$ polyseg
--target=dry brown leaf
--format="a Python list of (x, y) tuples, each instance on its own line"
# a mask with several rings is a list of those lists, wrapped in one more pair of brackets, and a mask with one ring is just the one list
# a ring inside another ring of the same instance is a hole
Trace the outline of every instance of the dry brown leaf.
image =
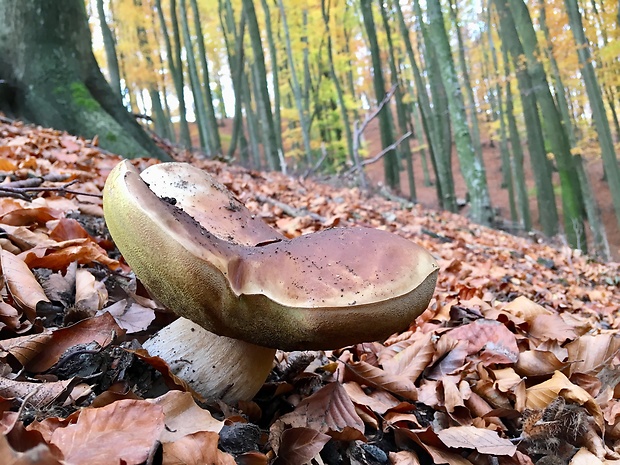
[(571, 363), (569, 370), (569, 376), (575, 373), (582, 373), (595, 375), (601, 371), (605, 366), (609, 366), (620, 350), (620, 335), (615, 332), (595, 335), (584, 335), (572, 342), (566, 345)]
[(494, 320), (479, 319), (467, 324), (456, 328), (447, 333), (448, 337), (458, 341), (468, 343), (466, 348), (468, 355), (472, 355), (482, 351), (480, 357), (485, 365), (489, 365), (497, 363), (504, 364), (511, 364), (517, 361), (519, 350), (516, 342), (515, 335), (502, 324)]
[(500, 456), (504, 455), (511, 456), (515, 453), (517, 448), (509, 439), (501, 438), (495, 431), (479, 428), (472, 426), (456, 426), (440, 430), (437, 434), (441, 441), (447, 446), (451, 448), (459, 448), (476, 449), (479, 453)]
[(49, 302), (49, 300), (45, 294), (43, 289), (34, 276), (27, 264), (18, 257), (9, 252), (2, 250), (0, 253), (2, 264), (2, 272), (8, 289), (14, 300), (21, 309), (25, 311), (29, 319), (32, 321), (36, 315), (36, 306), (40, 301)]
[(66, 465), (57, 458), (56, 458), (48, 446), (44, 444), (39, 444), (23, 452), (19, 452), (13, 449), (4, 435), (0, 435), (0, 455), (3, 465)]
[(163, 465), (236, 465), (235, 459), (230, 455), (219, 450), (218, 445), (219, 436), (216, 432), (200, 431), (185, 436), (172, 442), (163, 443)]
[(40, 383), (12, 380), (4, 377), (0, 377), (0, 396), (7, 398), (18, 398), (23, 399), (29, 395), (29, 404), (38, 407), (43, 407), (48, 405), (66, 392), (70, 388), (73, 383), (73, 379), (44, 383)]
[(108, 299), (108, 293), (106, 287), (101, 281), (97, 281), (93, 275), (87, 269), (77, 269), (75, 279), (75, 307), (81, 310), (94, 311), (100, 310), (104, 306)]
[[(100, 316), (86, 319), (74, 325), (55, 330), (51, 334), (39, 339), (35, 337), (20, 346), (22, 359), (27, 369), (33, 372), (43, 372), (52, 367), (66, 350), (78, 344), (84, 344), (96, 342), (103, 348), (112, 342), (115, 338), (124, 334), (123, 330), (119, 327), (110, 315), (104, 314)], [(27, 346), (29, 353), (25, 352)]]
[[(379, 353), (379, 363), (387, 373), (409, 377), (414, 382), (430, 363), (436, 350), (432, 341), (433, 333), (424, 333), (418, 332), (414, 334), (416, 337), (388, 347)], [(406, 344), (406, 348), (402, 346)]]
[(277, 458), (273, 465), (303, 465), (311, 460), (322, 450), (324, 446), (332, 437), (310, 428), (300, 427), (287, 429), (282, 433), (280, 445)]
[(145, 307), (136, 302), (132, 298), (123, 299), (103, 309), (100, 313), (106, 312), (112, 315), (120, 327), (127, 331), (128, 335), (148, 329), (149, 324), (155, 319), (155, 313), (153, 309)]
[(552, 315), (551, 311), (534, 302), (525, 296), (519, 296), (511, 302), (505, 305), (502, 309), (529, 323), (531, 323), (538, 315)]
[(66, 462), (75, 464), (106, 465), (122, 461), (128, 465), (136, 465), (145, 461), (153, 451), (164, 428), (164, 416), (162, 407), (146, 401), (136, 400), (122, 400), (98, 409), (91, 408), (82, 410), (76, 422), (65, 427), (58, 428), (52, 433), (50, 442), (61, 451)]
[(532, 350), (528, 351), (524, 351), (519, 354), (519, 358), (514, 368), (516, 372), (523, 376), (528, 377), (550, 375), (556, 371), (564, 369), (568, 362), (566, 361), (560, 361), (553, 352), (540, 350)]
[(175, 442), (184, 436), (203, 431), (218, 433), (223, 426), (223, 422), (218, 420), (214, 419), (209, 411), (201, 408), (196, 404), (190, 392), (171, 391), (155, 399), (149, 400), (149, 402), (159, 405), (163, 408), (166, 428), (163, 432), (159, 440), (163, 443)]
[(325, 386), (315, 393), (298, 404), (294, 411), (282, 416), (279, 421), (289, 425), (294, 428), (304, 427), (314, 429), (322, 433), (328, 434), (338, 440), (365, 440), (364, 431), (364, 423), (356, 412), (354, 404), (340, 383), (334, 382)]
[(69, 218), (61, 218), (52, 225), (50, 221), (47, 226), (50, 228), (50, 238), (57, 242), (61, 242), (73, 239), (84, 238), (91, 238), (88, 233), (77, 220)]
[(19, 255), (30, 268), (48, 268), (55, 271), (63, 270), (71, 263), (76, 261), (80, 264), (86, 265), (97, 262), (107, 266), (113, 270), (117, 270), (121, 268), (121, 264), (116, 260), (110, 259), (103, 248), (88, 239), (74, 239), (58, 243), (53, 246), (38, 246), (26, 251)]
[(392, 408), (400, 404), (400, 401), (385, 391), (374, 391), (367, 394), (357, 382), (348, 382), (342, 385), (354, 403), (368, 407), (373, 411), (380, 414), (383, 414)]
[(44, 224), (48, 221), (62, 217), (63, 213), (59, 210), (47, 207), (40, 207), (38, 208), (27, 208), (14, 210), (1, 216), (0, 218), (0, 222), (14, 226), (27, 226), (33, 224)]
[(413, 381), (407, 376), (403, 376), (396, 374), (391, 374), (380, 368), (371, 365), (363, 361), (359, 362), (345, 364), (345, 379), (349, 377), (353, 380), (363, 384), (385, 390), (411, 400), (417, 400), (417, 390)]
[(528, 332), (528, 336), (539, 341), (554, 340), (561, 342), (568, 340), (572, 340), (577, 339), (578, 335), (574, 327), (566, 323), (564, 319), (558, 314), (543, 314), (535, 317), (530, 323), (530, 328)]
[(586, 448), (581, 448), (573, 457), (569, 463), (569, 465), (603, 465), (605, 462), (602, 461)]
[(420, 465), (420, 461), (416, 453), (412, 451), (408, 451), (404, 451), (394, 452), (389, 452), (389, 459), (391, 465)]

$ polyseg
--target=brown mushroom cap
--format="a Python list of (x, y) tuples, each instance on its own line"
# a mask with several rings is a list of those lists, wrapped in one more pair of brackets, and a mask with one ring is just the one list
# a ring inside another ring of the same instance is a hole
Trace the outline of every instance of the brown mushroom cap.
[(288, 350), (334, 348), (358, 342), (382, 339), (405, 328), (426, 308), (434, 290), (438, 268), (431, 255), (413, 242), (384, 231), (365, 228), (330, 229), (290, 240), (283, 237), (256, 218), (220, 184), (204, 172), (187, 164), (164, 164), (151, 167), (140, 176), (128, 161), (123, 161), (111, 172), (104, 191), (104, 209), (106, 221), (116, 244), (131, 267), (153, 295), (176, 312), (214, 333), (260, 345)]

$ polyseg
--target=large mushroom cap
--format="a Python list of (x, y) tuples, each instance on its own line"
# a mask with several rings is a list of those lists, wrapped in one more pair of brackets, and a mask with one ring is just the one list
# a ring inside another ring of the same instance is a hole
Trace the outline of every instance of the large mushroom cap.
[(124, 161), (114, 168), (107, 181), (104, 193), (105, 218), (115, 243), (131, 267), (153, 295), (176, 312), (215, 333), (260, 345), (288, 350), (334, 348), (358, 342), (382, 339), (407, 327), (428, 305), (436, 283), (438, 267), (430, 254), (413, 242), (384, 231), (365, 228), (343, 228), (326, 230), (290, 240), (283, 237), (253, 215), (219, 183), (206, 173), (188, 164), (162, 164), (149, 167), (141, 177), (128, 161)]

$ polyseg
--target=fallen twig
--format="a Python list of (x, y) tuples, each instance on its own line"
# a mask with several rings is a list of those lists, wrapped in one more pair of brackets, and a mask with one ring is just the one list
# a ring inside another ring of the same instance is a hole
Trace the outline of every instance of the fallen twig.
[(303, 208), (302, 209), (298, 209), (279, 201), (263, 195), (259, 194), (255, 196), (256, 200), (262, 203), (268, 203), (280, 209), (289, 216), (294, 217), (300, 217), (307, 216), (316, 221), (323, 223), (327, 222), (327, 218), (317, 214), (309, 211)]
[(16, 181), (12, 183), (4, 184), (0, 184), (0, 197), (10, 197), (19, 198), (25, 200), (32, 200), (31, 192), (58, 192), (64, 194), (82, 195), (92, 197), (102, 198), (101, 194), (76, 191), (68, 188), (79, 181), (77, 179), (69, 182), (62, 186), (56, 187), (29, 187), (29, 184), (39, 185), (43, 182), (43, 178), (33, 178), (30, 180)]

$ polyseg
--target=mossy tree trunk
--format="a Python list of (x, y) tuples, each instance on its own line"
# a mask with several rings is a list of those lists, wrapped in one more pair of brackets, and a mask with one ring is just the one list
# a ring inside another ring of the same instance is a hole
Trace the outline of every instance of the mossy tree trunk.
[(570, 149), (570, 145), (558, 109), (552, 96), (541, 59), (541, 55), (538, 42), (529, 11), (523, 0), (509, 0), (509, 7), (525, 53), (527, 67), (533, 86), (530, 90), (534, 91), (543, 119), (543, 128), (552, 153), (555, 159), (560, 179), (563, 210), (564, 232), (570, 247), (587, 250), (585, 231), (583, 223), (584, 215), (584, 209), (581, 189), (578, 176)]
[(162, 159), (169, 158), (152, 140), (122, 105), (120, 97), (115, 93), (102, 75), (91, 49), (91, 37), (84, 3), (80, 0), (68, 0), (61, 2), (53, 2), (0, 0), (0, 79), (4, 79), (15, 89), (16, 97), (13, 110), (14, 115), (35, 123), (60, 129), (89, 138), (98, 136), (101, 147), (126, 157), (152, 156)]
[[(506, 61), (509, 52), (513, 60), (523, 110), (523, 114), (527, 137), (530, 160), (535, 181), (539, 219), (544, 233), (548, 236), (555, 236), (559, 230), (559, 218), (553, 189), (552, 176), (550, 164), (546, 156), (543, 133), (535, 95), (532, 91), (533, 86), (529, 74), (521, 62), (524, 53), (509, 9), (504, 0), (494, 0), (500, 23), (500, 33)], [(513, 117), (512, 99), (507, 94), (507, 112), (511, 142), (514, 156), (520, 155), (517, 151), (520, 146), (517, 135), (516, 124)], [(515, 175), (517, 178), (522, 174), (515, 170)], [(516, 162), (517, 168), (520, 163)]]
[[(375, 96), (378, 105), (384, 99), (386, 94), (382, 68), (381, 57), (372, 10), (372, 4), (371, 0), (360, 0), (360, 8), (362, 13), (365, 30), (369, 41), (373, 72), (373, 81)], [(398, 190), (400, 186), (398, 163), (396, 151), (392, 150), (384, 156), (384, 175), (386, 185), (393, 189)], [(384, 149), (395, 143), (389, 116), (390, 107), (387, 102), (378, 114), (382, 147)]]
[(456, 149), (459, 159), (461, 171), (470, 195), (471, 207), (470, 217), (476, 222), (485, 225), (492, 225), (493, 216), (485, 171), (480, 159), (476, 155), (468, 125), (463, 95), (457, 79), (455, 67), (450, 46), (445, 28), (439, 0), (427, 0), (429, 27), (429, 34), (434, 42), (440, 66), (441, 77), (447, 92), (450, 114), (453, 125)]

